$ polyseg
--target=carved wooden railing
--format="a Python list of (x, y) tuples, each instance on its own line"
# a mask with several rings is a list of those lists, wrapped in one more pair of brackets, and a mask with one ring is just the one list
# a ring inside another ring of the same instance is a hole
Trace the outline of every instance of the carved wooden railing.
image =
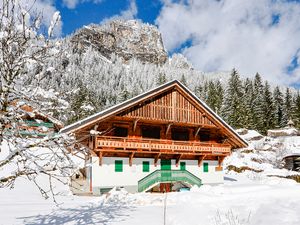
[(181, 152), (206, 152), (216, 154), (229, 154), (231, 150), (231, 146), (230, 145), (215, 143), (210, 143), (195, 141), (177, 141), (162, 139), (157, 139), (135, 138), (128, 138), (105, 136), (98, 136), (96, 140), (96, 149), (104, 149), (111, 148), (122, 149), (127, 150), (132, 149), (149, 150), (147, 151), (156, 150), (161, 150)]

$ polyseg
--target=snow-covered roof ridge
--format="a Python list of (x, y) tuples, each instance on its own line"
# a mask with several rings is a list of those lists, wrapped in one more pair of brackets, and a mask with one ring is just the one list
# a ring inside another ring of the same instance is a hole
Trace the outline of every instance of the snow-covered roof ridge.
[(97, 113), (81, 120), (67, 126), (60, 131), (61, 132), (65, 133), (69, 133), (80, 128), (84, 125), (88, 125), (94, 122), (98, 119), (102, 117), (111, 115), (125, 109), (126, 108), (131, 104), (137, 103), (137, 102), (143, 98), (149, 97), (152, 95), (157, 93), (157, 91), (162, 91), (165, 89), (169, 88), (174, 85), (178, 85), (181, 88), (193, 98), (201, 105), (214, 117), (222, 124), (246, 146), (249, 144), (229, 125), (219, 116), (204, 102), (199, 98), (179, 81), (177, 80), (173, 80), (171, 81), (166, 83), (159, 86), (139, 95), (125, 101), (109, 108), (103, 111)]

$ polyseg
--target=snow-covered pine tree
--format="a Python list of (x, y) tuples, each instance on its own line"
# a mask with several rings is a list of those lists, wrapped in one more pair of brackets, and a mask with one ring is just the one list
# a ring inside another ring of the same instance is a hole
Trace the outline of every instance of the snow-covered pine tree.
[(224, 91), (219, 81), (209, 81), (208, 84), (207, 93), (207, 97), (205, 101), (212, 110), (218, 113), (219, 112), (222, 105)]
[(266, 133), (268, 129), (270, 129), (274, 127), (275, 115), (275, 111), (274, 102), (272, 94), (270, 90), (270, 86), (268, 82), (266, 80), (265, 83), (263, 90), (263, 113), (264, 111), (263, 118), (263, 133)]
[(261, 131), (260, 132), (264, 130), (264, 122), (263, 124), (264, 112), (265, 114), (263, 107), (263, 86), (260, 74), (258, 73), (256, 73), (253, 84), (253, 121), (254, 127), (257, 131)]
[(280, 86), (276, 86), (273, 92), (274, 106), (274, 114), (275, 118), (274, 123), (275, 128), (277, 128), (285, 126), (284, 122), (283, 121), (283, 112), (284, 102), (283, 95), (279, 87)]
[(237, 129), (238, 128), (242, 128), (243, 126), (244, 120), (243, 116), (245, 107), (243, 105), (243, 100), (242, 102), (243, 97), (242, 84), (240, 77), (236, 69), (233, 69), (231, 73), (225, 93), (224, 99), (224, 103), (221, 110), (221, 114), (225, 120), (226, 121), (232, 126)]
[(243, 98), (245, 109), (245, 114), (244, 119), (245, 117), (244, 126), (244, 127), (250, 129), (254, 129), (253, 115), (254, 107), (253, 98), (254, 100), (253, 89), (253, 85), (252, 81), (248, 78), (247, 77), (244, 83), (244, 98)]
[(291, 93), (290, 88), (287, 87), (286, 90), (284, 98), (283, 111), (283, 117), (281, 126), (283, 127), (287, 125), (288, 121), (291, 119), (293, 119), (293, 108), (294, 110), (293, 102), (293, 98)]
[(298, 89), (296, 96), (295, 94), (294, 99), (294, 107), (295, 105), (294, 110), (294, 118), (293, 122), (294, 122), (297, 128), (300, 128), (300, 94)]

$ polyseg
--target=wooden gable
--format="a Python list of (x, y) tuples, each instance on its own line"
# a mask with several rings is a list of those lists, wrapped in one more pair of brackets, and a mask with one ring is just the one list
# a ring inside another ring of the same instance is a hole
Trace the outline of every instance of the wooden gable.
[(232, 145), (233, 148), (238, 148), (247, 146), (246, 142), (225, 122), (216, 114), (203, 102), (178, 81), (174, 80), (126, 101), (84, 119), (68, 126), (60, 131), (64, 133), (89, 133), (89, 130), (94, 129), (94, 127), (98, 127), (98, 124), (112, 118), (119, 119), (123, 118), (128, 121), (133, 121), (138, 122), (146, 121), (169, 124), (176, 124), (182, 126), (191, 126), (197, 128), (198, 131), (203, 128), (214, 128), (227, 137), (227, 142)]
[(215, 126), (213, 122), (208, 118), (207, 119), (206, 113), (182, 92), (174, 88), (152, 98), (145, 100), (145, 101), (118, 114), (118, 116), (137, 119), (156, 121), (163, 121), (171, 123), (180, 123), (196, 125), (211, 126), (211, 127)]

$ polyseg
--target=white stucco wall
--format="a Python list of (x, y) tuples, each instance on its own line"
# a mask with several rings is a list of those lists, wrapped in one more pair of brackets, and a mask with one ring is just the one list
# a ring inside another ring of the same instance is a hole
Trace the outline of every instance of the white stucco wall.
[[(134, 158), (131, 168), (129, 165), (129, 159), (127, 158), (107, 157), (103, 157), (102, 162), (102, 166), (99, 166), (99, 161), (97, 157), (92, 157), (92, 186), (97, 188), (118, 187), (134, 186), (137, 187), (138, 181), (156, 170), (158, 170), (161, 168), (160, 164), (160, 160), (158, 160), (157, 167), (154, 166), (154, 158)], [(198, 165), (198, 161), (194, 160), (182, 160), (179, 162), (186, 162), (186, 170), (187, 170), (201, 179), (203, 184), (212, 184), (223, 183), (223, 171), (215, 171), (215, 167), (218, 165), (218, 161), (208, 161), (204, 160), (199, 168)], [(115, 172), (115, 160), (123, 160), (123, 172)], [(150, 172), (143, 172), (143, 161), (150, 161)], [(171, 170), (180, 170), (180, 164), (176, 168), (175, 160), (171, 160)], [(209, 167), (208, 172), (203, 172), (203, 163), (208, 163)]]

